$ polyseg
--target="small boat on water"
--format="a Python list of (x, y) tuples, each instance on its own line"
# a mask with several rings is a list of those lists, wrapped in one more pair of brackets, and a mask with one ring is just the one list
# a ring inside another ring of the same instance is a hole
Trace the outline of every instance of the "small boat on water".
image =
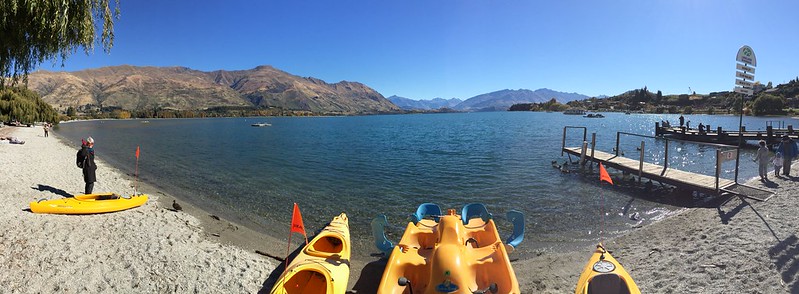
[(255, 124), (251, 124), (251, 126), (256, 127), (264, 127), (271, 126), (271, 124), (269, 123), (253, 123)]
[(35, 202), (30, 202), (30, 208), (32, 212), (37, 213), (62, 214), (92, 214), (114, 212), (129, 209), (143, 205), (149, 199), (146, 194), (135, 195), (125, 198), (119, 195), (112, 193), (99, 193), (97, 194), (88, 194), (76, 195), (70, 198), (57, 199), (53, 200), (42, 200)]
[(350, 270), (350, 261), (351, 251), (350, 234), (347, 216), (344, 212), (337, 216), (299, 252), (297, 256), (291, 261), (272, 288), (271, 294), (315, 293), (326, 294), (344, 294), (347, 289)]
[(585, 115), (586, 111), (582, 109), (569, 109), (565, 111), (564, 110), (563, 114), (570, 115)]
[(606, 294), (640, 294), (641, 292), (631, 277), (616, 259), (606, 250), (602, 244), (599, 244), (583, 271), (578, 281), (575, 293), (578, 294), (599, 293)]
[(586, 115), (583, 117), (590, 118), (602, 118), (606, 117), (602, 114), (598, 113), (590, 113)]
[(382, 294), (427, 293), (520, 293), (519, 284), (508, 257), (508, 251), (512, 251), (523, 239), (524, 223), (523, 215), (516, 211), (508, 211), (508, 220), (514, 224), (513, 234), (504, 242), (500, 238), (492, 216), (483, 204), (477, 203), (466, 205), (459, 216), (453, 208), (442, 215), (441, 210), (435, 203), (424, 203), (418, 208), (397, 246), (386, 239), (383, 229), (387, 225), (385, 215), (380, 215), (372, 221), (372, 232), (378, 249), (390, 255), (382, 276), (377, 293)]

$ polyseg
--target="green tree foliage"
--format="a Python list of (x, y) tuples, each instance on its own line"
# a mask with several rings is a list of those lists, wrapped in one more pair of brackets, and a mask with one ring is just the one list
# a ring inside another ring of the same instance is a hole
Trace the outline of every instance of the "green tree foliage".
[(0, 120), (4, 121), (17, 120), (23, 123), (44, 122), (58, 122), (59, 115), (55, 109), (40, 98), (38, 94), (25, 88), (15, 87), (8, 87), (0, 90)]
[[(93, 50), (95, 41), (95, 26), (102, 27), (100, 43), (107, 53), (113, 45), (113, 20), (119, 16), (119, 4), (118, 0), (112, 6), (109, 0), (71, 0), (63, 1), (41, 0), (0, 0), (0, 76), (11, 77), (12, 85), (16, 83), (20, 77), (26, 78), (28, 73), (44, 61), (60, 59), (62, 66), (65, 59), (82, 46), (87, 54)], [(5, 79), (0, 79), (0, 87), (5, 86)]]
[(560, 103), (554, 98), (546, 102), (542, 103), (527, 103), (515, 104), (510, 107), (508, 111), (562, 111), (569, 108), (569, 107)]
[(785, 100), (781, 97), (768, 94), (762, 94), (753, 102), (752, 109), (752, 113), (757, 116), (778, 114), (782, 114), (784, 113), (783, 109), (785, 105)]

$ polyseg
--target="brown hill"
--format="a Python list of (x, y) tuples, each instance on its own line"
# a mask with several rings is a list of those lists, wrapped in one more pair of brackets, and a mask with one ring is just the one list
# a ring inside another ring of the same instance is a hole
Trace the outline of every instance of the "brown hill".
[(73, 72), (36, 71), (28, 76), (28, 87), (40, 94), (45, 101), (60, 109), (90, 105), (105, 107), (118, 107), (131, 110), (158, 108), (195, 110), (221, 106), (246, 106), (277, 107), (293, 110), (304, 110), (319, 113), (338, 113), (345, 114), (395, 112), (400, 109), (372, 89), (360, 83), (342, 81), (332, 85), (318, 79), (298, 77), (269, 66), (262, 66), (248, 70), (204, 72), (183, 67), (156, 67), (114, 66)]

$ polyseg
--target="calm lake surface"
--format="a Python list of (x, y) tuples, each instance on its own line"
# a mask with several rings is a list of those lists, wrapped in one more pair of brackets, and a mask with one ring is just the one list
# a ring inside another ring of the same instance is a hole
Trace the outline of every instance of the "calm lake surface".
[[(616, 131), (653, 136), (655, 123), (665, 119), (677, 125), (679, 115), (665, 115), (605, 113), (605, 118), (586, 118), (558, 113), (528, 112), (473, 113), (326, 117), (179, 119), (121, 120), (93, 121), (61, 124), (55, 132), (79, 149), (81, 137), (92, 136), (96, 141), (97, 156), (129, 174), (134, 172), (136, 146), (142, 146), (139, 167), (140, 179), (184, 200), (268, 234), (283, 238), (287, 236), (293, 202), (299, 203), (307, 230), (318, 230), (335, 215), (343, 211), (349, 214), (355, 254), (366, 255), (375, 252), (369, 230), (370, 220), (380, 213), (388, 216), (390, 239), (398, 241), (411, 214), (422, 202), (434, 202), (445, 208), (460, 208), (467, 203), (483, 202), (494, 215), (503, 236), (511, 232), (504, 213), (512, 209), (522, 211), (526, 217), (526, 238), (517, 251), (521, 258), (542, 250), (562, 250), (597, 242), (601, 214), (605, 214), (603, 239), (663, 217), (683, 207), (704, 206), (709, 196), (678, 197), (657, 185), (656, 193), (644, 193), (641, 188), (622, 181), (621, 174), (611, 170), (616, 186), (600, 185), (596, 173), (563, 173), (552, 167), (552, 161), (564, 162), (560, 149), (564, 125), (588, 127), (588, 141), (593, 131), (597, 133), (597, 149), (610, 153), (615, 146)], [(713, 175), (716, 148), (689, 143), (673, 143), (669, 144), (669, 167)], [(646, 161), (663, 164), (664, 140), (622, 135), (620, 148), (626, 157), (638, 158), (637, 146), (644, 140)], [(738, 127), (738, 116), (687, 115), (693, 128), (700, 123), (731, 129)], [(765, 129), (767, 120), (798, 126), (797, 120), (785, 117), (760, 118), (744, 117), (744, 124), (748, 130)], [(745, 180), (757, 176), (756, 165), (751, 161), (755, 150), (747, 150), (742, 155), (740, 178)], [(582, 140), (582, 131), (569, 130), (566, 145), (577, 146)], [(722, 166), (724, 178), (734, 179), (734, 161)], [(272, 127), (250, 127), (255, 122), (270, 122)], [(639, 212), (640, 220), (632, 220), (629, 215)], [(98, 179), (97, 190), (103, 190), (102, 179)]]

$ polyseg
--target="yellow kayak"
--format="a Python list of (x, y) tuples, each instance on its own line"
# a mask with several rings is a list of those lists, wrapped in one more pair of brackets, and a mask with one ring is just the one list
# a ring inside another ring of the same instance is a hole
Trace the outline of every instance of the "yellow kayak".
[(612, 257), (610, 253), (606, 251), (602, 244), (598, 244), (597, 248), (582, 273), (578, 282), (575, 292), (577, 294), (585, 294), (589, 293), (596, 294), (640, 294), (640, 291), (630, 275), (626, 271), (616, 259)]
[(92, 214), (114, 212), (129, 209), (143, 205), (148, 199), (147, 194), (136, 195), (126, 198), (120, 196), (112, 193), (100, 193), (98, 194), (87, 194), (77, 195), (71, 198), (66, 198), (51, 200), (41, 200), (37, 202), (30, 202), (30, 208), (32, 212), (37, 213), (62, 214)]
[(344, 212), (332, 220), (318, 235), (314, 237), (290, 263), (273, 287), (271, 293), (276, 294), (290, 293), (327, 294), (341, 294), (346, 293), (350, 271), (350, 260), (351, 252), (350, 235), (347, 216)]
[[(422, 293), (520, 293), (518, 281), (509, 260), (506, 246), (500, 238), (493, 220), (486, 211), (483, 219), (479, 218), (465, 220), (453, 209), (449, 209), (445, 215), (431, 214), (435, 219), (416, 219), (408, 224), (401, 240), (392, 250), (377, 291), (381, 294)], [(483, 212), (485, 206), (480, 205)]]

